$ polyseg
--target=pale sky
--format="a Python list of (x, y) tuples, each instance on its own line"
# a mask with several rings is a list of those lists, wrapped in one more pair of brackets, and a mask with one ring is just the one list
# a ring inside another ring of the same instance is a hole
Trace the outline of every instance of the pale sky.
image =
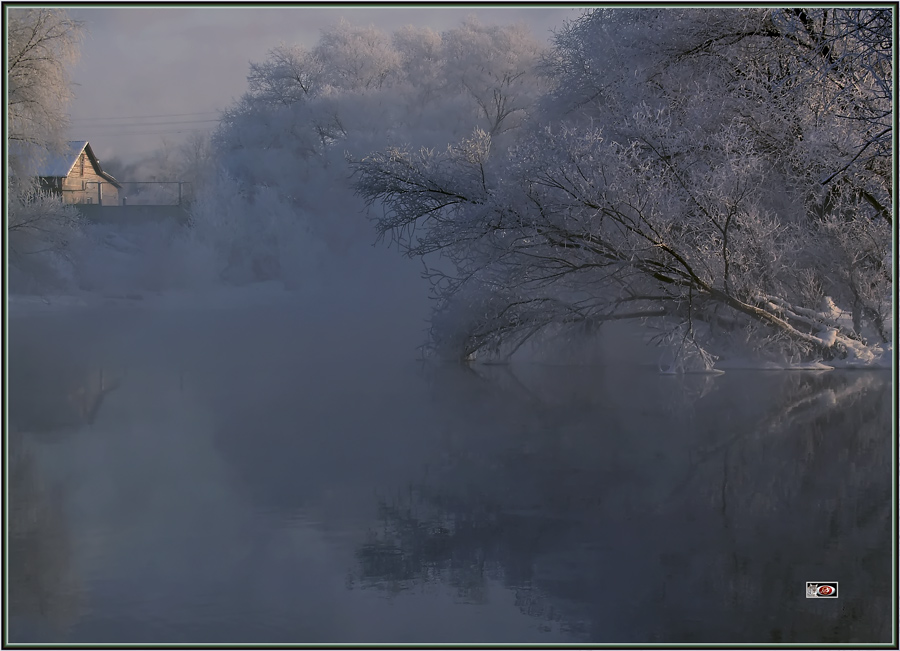
[(163, 137), (175, 145), (192, 129), (213, 129), (217, 114), (245, 91), (249, 61), (263, 61), (267, 50), (281, 43), (314, 46), (322, 29), (344, 19), (355, 25), (375, 25), (387, 34), (406, 23), (442, 31), (454, 27), (465, 17), (473, 14), (484, 24), (507, 24), (522, 21), (540, 38), (550, 39), (552, 30), (581, 13), (577, 8), (549, 5), (545, 7), (519, 6), (428, 7), (420, 4), (412, 7), (369, 6), (289, 7), (227, 6), (192, 7), (162, 6), (68, 7), (69, 15), (85, 23), (86, 31), (79, 63), (72, 69), (76, 97), (69, 107), (73, 125), (68, 137), (73, 140), (89, 140), (100, 160), (115, 156), (127, 160), (159, 147)]

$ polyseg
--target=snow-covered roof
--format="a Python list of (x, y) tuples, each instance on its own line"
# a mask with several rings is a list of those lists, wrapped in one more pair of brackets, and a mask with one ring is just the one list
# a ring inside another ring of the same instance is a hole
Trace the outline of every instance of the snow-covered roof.
[(62, 153), (50, 155), (40, 166), (37, 175), (43, 177), (64, 177), (69, 174), (82, 152), (85, 151), (100, 176), (108, 180), (117, 187), (121, 187), (113, 177), (101, 169), (99, 161), (93, 153), (88, 141), (68, 141), (66, 150)]
[(55, 177), (66, 177), (77, 161), (82, 152), (88, 144), (88, 141), (69, 141), (67, 144), (67, 150), (63, 153), (50, 155), (43, 163), (38, 171), (38, 176)]

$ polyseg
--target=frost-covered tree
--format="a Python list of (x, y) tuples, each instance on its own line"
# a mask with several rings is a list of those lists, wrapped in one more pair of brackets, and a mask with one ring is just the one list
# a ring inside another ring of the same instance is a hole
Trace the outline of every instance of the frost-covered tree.
[(458, 28), (447, 33), (443, 41), (447, 59), (446, 67), (451, 89), (458, 89), (471, 97), (477, 107), (481, 122), (480, 127), (493, 137), (520, 126), (544, 88), (544, 78), (536, 72), (544, 49), (523, 24), (508, 26), (486, 26), (473, 19), (468, 19)]
[(8, 274), (10, 291), (16, 293), (41, 293), (51, 289), (66, 289), (72, 284), (74, 269), (71, 253), (71, 246), (82, 237), (82, 226), (80, 216), (73, 206), (65, 204), (57, 197), (41, 191), (28, 194), (11, 192), (7, 199), (7, 218), (6, 229), (9, 258)]
[(250, 64), (250, 73), (247, 77), (249, 96), (256, 103), (267, 107), (290, 106), (319, 93), (324, 82), (321, 61), (301, 46), (287, 46), (283, 44), (270, 50), (265, 61)]
[(68, 68), (77, 59), (82, 31), (81, 24), (69, 18), (65, 11), (59, 9), (11, 8), (7, 14), (7, 138), (10, 145), (10, 170), (13, 180), (23, 180), (33, 175), (35, 167), (48, 152), (60, 151), (65, 145), (65, 132), (68, 122), (66, 110), (71, 94)]
[[(442, 33), (407, 26), (387, 35), (372, 27), (353, 26), (345, 22), (323, 31), (319, 40), (311, 49), (283, 44), (271, 49), (263, 62), (251, 63), (247, 93), (227, 111), (213, 140), (216, 162), (223, 169), (213, 193), (234, 199), (230, 212), (244, 213), (247, 225), (230, 233), (260, 230), (259, 236), (239, 238), (221, 251), (222, 272), (229, 277), (251, 280), (254, 274), (232, 274), (234, 260), (256, 260), (242, 265), (242, 269), (266, 269), (265, 277), (278, 277), (290, 254), (272, 238), (261, 236), (263, 220), (257, 218), (258, 202), (284, 210), (280, 217), (290, 232), (306, 232), (335, 252), (357, 244), (370, 245), (371, 229), (359, 216), (365, 205), (353, 192), (346, 154), (358, 157), (394, 144), (443, 148), (479, 127), (508, 135), (522, 127), (541, 92), (537, 68), (542, 51), (536, 40), (521, 26), (486, 27), (472, 21)], [(200, 212), (217, 204), (212, 199), (197, 206), (195, 217), (214, 228), (218, 217)], [(225, 239), (216, 237), (217, 248), (225, 247)]]
[(398, 71), (400, 61), (398, 53), (393, 47), (389, 37), (373, 26), (365, 27), (354, 26), (343, 20), (337, 25), (323, 30), (315, 50), (316, 57), (322, 63), (325, 82), (334, 87), (347, 90), (361, 90), (378, 89), (386, 84), (390, 85), (391, 79)]
[(77, 215), (71, 206), (65, 206), (58, 197), (41, 192), (37, 185), (37, 173), (47, 157), (66, 150), (65, 131), (68, 122), (66, 110), (71, 94), (68, 68), (77, 58), (82, 26), (60, 9), (14, 8), (7, 11), (7, 163), (7, 233), (10, 257), (11, 291), (37, 291), (64, 283), (71, 270), (67, 255), (68, 246), (79, 232)]
[(393, 33), (392, 40), (393, 45), (400, 57), (400, 70), (403, 80), (409, 87), (418, 91), (418, 101), (411, 104), (411, 110), (421, 110), (436, 98), (446, 84), (443, 73), (444, 65), (444, 43), (441, 34), (428, 28), (418, 28), (411, 26), (404, 26)]
[(377, 231), (394, 239), (412, 256), (441, 253), (454, 268), (429, 270), (438, 304), (432, 324), (432, 347), (464, 358), (483, 350), (508, 355), (529, 339), (576, 326), (589, 329), (614, 318), (646, 320), (676, 352), (674, 368), (711, 367), (716, 355), (739, 351), (866, 363), (890, 340), (891, 278), (891, 19), (890, 10), (674, 9), (597, 9), (563, 27), (546, 67), (556, 86), (543, 99), (542, 124), (530, 130), (506, 156), (491, 152), (490, 135), (483, 132), (443, 152), (393, 148), (356, 161), (358, 193), (384, 209), (376, 219)]

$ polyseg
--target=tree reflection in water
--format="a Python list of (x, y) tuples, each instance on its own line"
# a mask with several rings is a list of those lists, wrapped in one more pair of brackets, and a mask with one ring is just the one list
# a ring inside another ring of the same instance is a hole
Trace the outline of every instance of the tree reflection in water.
[[(577, 639), (605, 642), (889, 642), (891, 617), (891, 541), (890, 380), (887, 374), (872, 372), (793, 373), (731, 373), (718, 377), (663, 378), (647, 374), (612, 374), (586, 369), (519, 369), (478, 367), (477, 373), (441, 369), (428, 379), (445, 410), (445, 450), (413, 483), (378, 501), (379, 526), (358, 549), (354, 584), (395, 592), (430, 583), (449, 584), (465, 602), (481, 603), (492, 580), (514, 590), (519, 610), (538, 618), (557, 621)], [(840, 580), (842, 596), (836, 601), (805, 599), (804, 581)]]
[[(16, 618), (16, 627), (29, 626), (31, 622), (48, 621), (59, 636), (81, 615), (83, 587), (73, 564), (73, 543), (61, 488), (44, 475), (34, 450), (37, 445), (59, 442), (70, 436), (76, 436), (97, 419), (107, 396), (121, 385), (124, 375), (105, 366), (96, 340), (82, 340), (77, 347), (58, 334), (51, 337), (18, 337), (9, 357), (9, 431), (7, 440), (8, 568), (9, 614)], [(40, 333), (48, 324), (37, 321), (23, 325), (20, 320), (17, 332)]]
[(33, 454), (18, 431), (13, 430), (9, 432), (7, 469), (8, 511), (7, 527), (8, 555), (7, 591), (9, 614), (21, 623), (40, 618), (49, 622), (59, 634), (77, 619), (81, 608), (81, 587), (73, 567), (71, 537), (63, 510), (62, 497), (58, 492), (43, 485)]

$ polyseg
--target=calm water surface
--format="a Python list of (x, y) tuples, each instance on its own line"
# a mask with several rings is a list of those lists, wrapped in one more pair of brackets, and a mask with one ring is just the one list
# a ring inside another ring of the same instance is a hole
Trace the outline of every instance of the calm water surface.
[[(139, 310), (114, 309), (11, 320), (9, 384), (9, 640), (15, 642), (891, 642), (891, 374), (875, 372), (788, 373), (732, 372), (716, 377), (664, 377), (638, 366), (422, 365), (401, 344), (408, 333), (376, 333), (359, 341), (347, 335), (361, 324), (341, 324), (300, 311), (268, 310), (157, 314)], [(837, 600), (805, 599), (805, 581), (840, 581)]]

